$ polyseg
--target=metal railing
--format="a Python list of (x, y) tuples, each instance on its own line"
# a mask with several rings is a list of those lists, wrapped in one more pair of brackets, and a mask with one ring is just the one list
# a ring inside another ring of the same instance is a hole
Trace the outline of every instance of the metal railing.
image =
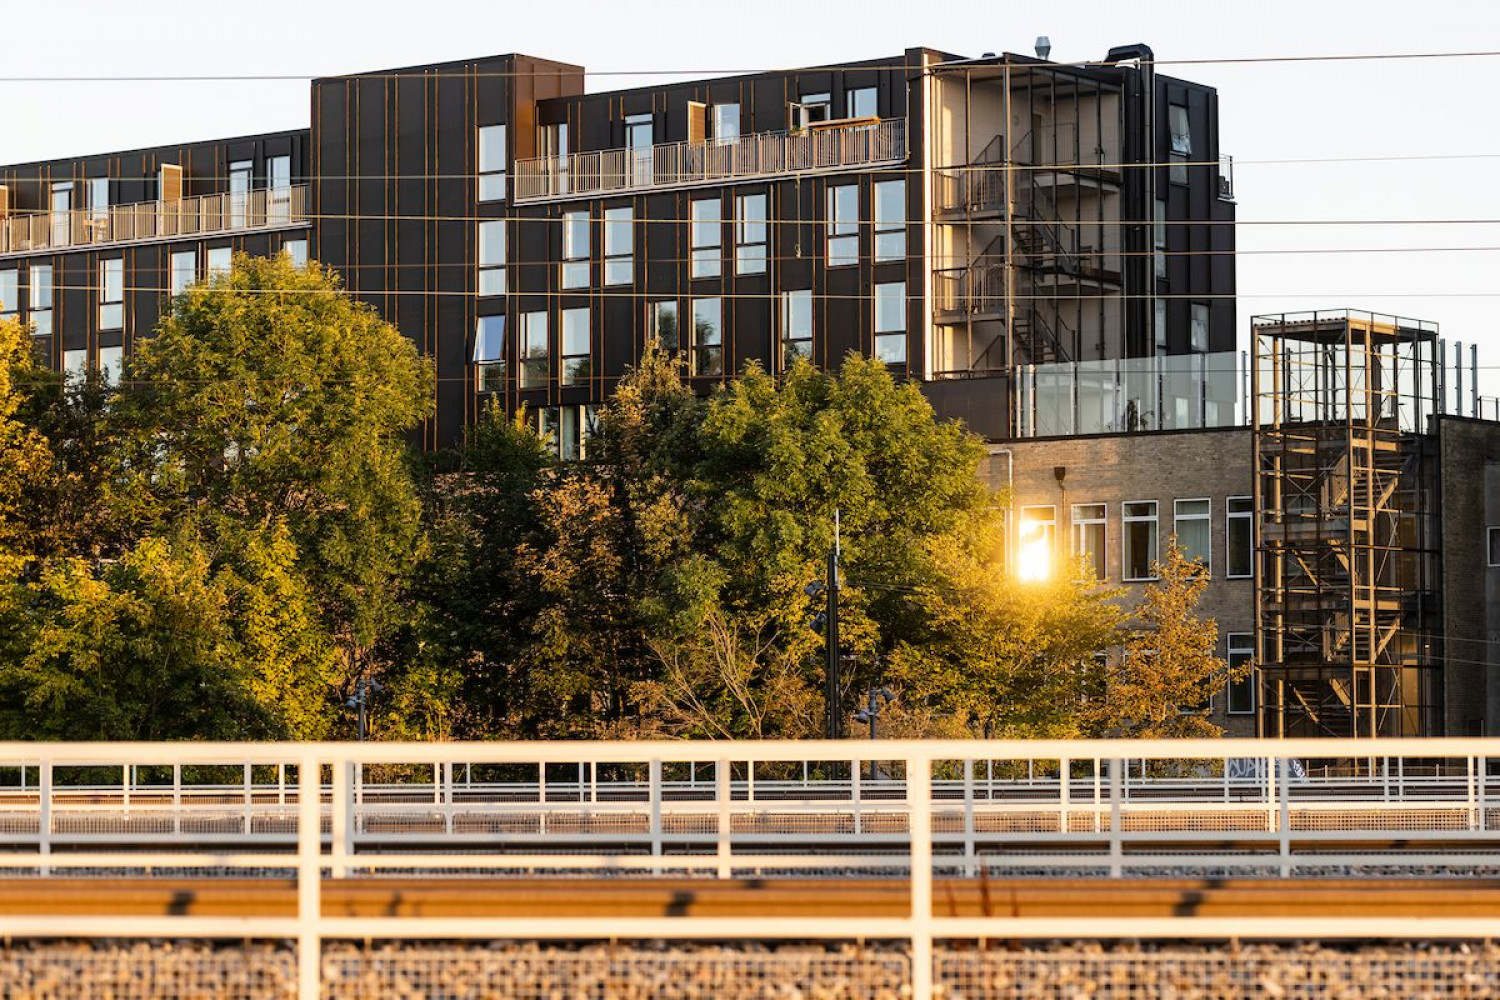
[(22, 253), (80, 248), (155, 239), (208, 235), (298, 225), (308, 221), (306, 184), (284, 188), (258, 189), (245, 193), (226, 193), (188, 197), (177, 200), (115, 205), (105, 208), (31, 213), (0, 219), (0, 254)]
[(905, 119), (887, 119), (877, 123), (812, 129), (796, 132), (755, 133), (732, 140), (664, 143), (635, 149), (623, 148), (570, 154), (566, 156), (516, 160), (513, 178), (513, 198), (518, 202), (630, 192), (753, 179), (792, 173), (816, 173), (901, 162), (907, 157)]
[[(300, 996), (317, 997), (323, 940), (514, 939), (909, 940), (914, 998), (932, 997), (934, 940), (967, 938), (1280, 937), (1288, 932), (1283, 918), (938, 916), (933, 907), (934, 876), (1095, 874), (1101, 877), (1166, 874), (1356, 877), (1366, 869), (1420, 876), (1500, 871), (1500, 739), (1431, 740), (720, 743), (260, 744), (0, 744), (0, 869), (42, 878), (171, 872), (293, 874), (299, 898), (295, 917), (0, 915), (0, 936), (27, 938), (251, 938), (297, 940)], [(793, 872), (852, 878), (876, 874), (909, 879), (910, 913), (895, 917), (334, 916), (321, 907), (324, 881), (410, 873), (632, 877), (669, 874), (711, 879)], [(1299, 920), (1299, 931), (1335, 937), (1481, 937), (1494, 931), (1485, 918), (1338, 917)]]

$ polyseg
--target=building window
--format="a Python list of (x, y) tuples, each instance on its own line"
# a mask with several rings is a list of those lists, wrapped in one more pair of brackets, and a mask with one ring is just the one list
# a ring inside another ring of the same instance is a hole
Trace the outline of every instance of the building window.
[(567, 194), (570, 190), (570, 162), (568, 158), (569, 144), (567, 122), (538, 126), (536, 155), (540, 158), (551, 161), (546, 166), (552, 175), (554, 193)]
[(55, 247), (65, 246), (71, 243), (73, 182), (59, 182), (52, 184), (50, 192), (50, 244)]
[(502, 124), (483, 126), (478, 129), (478, 183), (477, 200), (481, 202), (505, 201), (507, 177), (506, 171), (507, 141), (506, 126)]
[(170, 257), (169, 294), (174, 297), (183, 293), (197, 281), (197, 250), (173, 252)]
[[(1229, 682), (1227, 690), (1227, 712), (1231, 715), (1253, 715), (1256, 710), (1256, 691), (1253, 670), (1241, 679)], [(1253, 661), (1255, 650), (1253, 633), (1228, 633), (1227, 638), (1227, 662), (1232, 671)]]
[(545, 387), (548, 381), (549, 369), (549, 350), (548, 317), (547, 312), (528, 312), (521, 315), (521, 323), (519, 388)]
[(603, 229), (604, 285), (619, 285), (630, 284), (634, 278), (633, 255), (633, 210), (630, 206), (605, 209)]
[(478, 295), (482, 297), (500, 296), (506, 294), (506, 259), (507, 255), (506, 234), (506, 222), (502, 220), (488, 220), (478, 223), (478, 274), (477, 287)]
[(907, 307), (905, 282), (877, 283), (874, 288), (875, 313), (874, 320), (875, 358), (887, 364), (904, 364), (907, 358)]
[(737, 200), (736, 223), (736, 272), (741, 275), (765, 273), (767, 265), (767, 196), (763, 193), (738, 195)]
[(654, 162), (653, 157), (654, 129), (653, 116), (649, 113), (627, 115), (624, 121), (626, 146), (631, 151), (627, 161), (629, 175), (626, 179), (627, 183), (635, 185), (650, 184), (654, 176)]
[(1122, 505), (1122, 578), (1128, 582), (1155, 580), (1155, 566), (1158, 556), (1158, 504), (1154, 501), (1127, 502)]
[(691, 205), (690, 239), (691, 243), (691, 278), (718, 277), (721, 273), (721, 255), (722, 225), (720, 199), (714, 198), (693, 201)]
[(729, 142), (738, 139), (740, 132), (740, 106), (736, 103), (713, 104), (711, 121), (712, 139), (719, 142)]
[(87, 378), (88, 358), (88, 352), (84, 349), (76, 349), (63, 351), (63, 369), (66, 379), (70, 381), (82, 381)]
[(119, 346), (99, 347), (97, 354), (97, 364), (101, 383), (107, 386), (118, 386), (121, 377), (123, 362), (123, 347)]
[(88, 214), (91, 221), (97, 223), (107, 222), (109, 215), (109, 178), (90, 178), (84, 183), (88, 201)]
[(692, 302), (693, 336), (693, 356), (692, 371), (695, 376), (719, 376), (723, 375), (722, 320), (722, 308), (720, 298), (696, 298)]
[(565, 289), (586, 288), (589, 284), (589, 268), (590, 246), (589, 219), (587, 212), (581, 211), (564, 212), (562, 217), (563, 235), (563, 260), (561, 266), (561, 287)]
[(113, 330), (123, 328), (123, 260), (118, 258), (100, 260), (99, 265), (98, 325), (101, 330)]
[(267, 209), (268, 219), (272, 224), (289, 222), (292, 216), (291, 207), (292, 184), (291, 169), (291, 156), (280, 155), (267, 158)]
[(309, 261), (308, 241), (304, 239), (286, 240), (283, 246), (283, 252), (288, 255), (294, 267), (305, 268)]
[(1192, 303), (1190, 311), (1190, 345), (1193, 352), (1206, 353), (1209, 349), (1209, 306), (1202, 303)]
[(0, 320), (10, 320), (15, 319), (19, 311), (20, 290), (19, 279), (19, 271), (14, 269), (0, 271)]
[(229, 189), (230, 229), (244, 228), (248, 224), (249, 199), (253, 177), (253, 161), (242, 160), (229, 163)]
[(35, 264), (30, 267), (29, 278), (29, 311), (28, 318), (34, 335), (41, 336), (50, 335), (53, 331), (52, 317), (53, 299), (53, 267), (49, 264)]
[(590, 340), (590, 310), (586, 307), (563, 309), (561, 313), (561, 381), (565, 385), (586, 383), (591, 375)]
[(1154, 257), (1155, 277), (1164, 279), (1167, 275), (1167, 228), (1166, 221), (1167, 203), (1163, 200), (1155, 200), (1154, 213)]
[(901, 261), (906, 256), (906, 223), (905, 182), (901, 180), (877, 182), (874, 186), (874, 208), (875, 212), (874, 229), (874, 253), (876, 262)]
[(559, 413), (559, 406), (542, 406), (534, 410), (534, 423), (535, 431), (547, 450), (555, 457), (560, 457), (561, 453), (560, 442), (560, 437), (558, 433)]
[(826, 92), (803, 94), (795, 107), (794, 128), (804, 129), (815, 123), (826, 121), (831, 118), (831, 95)]
[(811, 360), (813, 339), (813, 303), (811, 290), (794, 290), (782, 292), (781, 370), (789, 370), (799, 357)]
[(1488, 566), (1493, 567), (1500, 566), (1500, 526), (1489, 526), (1487, 530), (1487, 538)]
[(827, 265), (831, 267), (856, 265), (859, 257), (859, 201), (857, 184), (829, 186), (827, 193), (827, 214), (826, 223), (827, 245)]
[(1071, 508), (1071, 519), (1073, 534), (1073, 554), (1084, 566), (1096, 580), (1103, 580), (1107, 577), (1106, 548), (1107, 539), (1106, 504), (1074, 504)]
[(1248, 578), (1253, 576), (1255, 534), (1254, 527), (1254, 508), (1253, 499), (1249, 497), (1232, 497), (1227, 499), (1226, 518), (1227, 578)]
[(1036, 581), (1045, 580), (1050, 576), (1052, 559), (1056, 543), (1056, 508), (1049, 505), (1037, 505), (1021, 507), (1017, 556), (1017, 575), (1019, 579)]
[(663, 300), (650, 303), (648, 309), (648, 334), (650, 341), (661, 351), (673, 354), (681, 349), (678, 322), (678, 303), (674, 300)]
[(232, 269), (232, 263), (233, 251), (231, 247), (215, 247), (207, 249), (207, 275), (211, 279), (219, 275), (228, 275)]
[(1189, 499), (1174, 501), (1174, 534), (1184, 559), (1200, 564), (1205, 572), (1211, 571), (1211, 499)]
[(477, 385), (480, 392), (503, 392), (505, 385), (505, 363), (504, 358), (505, 318), (502, 314), (477, 317), (475, 341), (472, 359), (476, 366)]
[(1187, 108), (1183, 105), (1171, 104), (1169, 108), (1169, 123), (1172, 152), (1191, 156), (1193, 149)]
[(595, 407), (590, 404), (581, 405), (563, 406), (558, 408), (558, 457), (564, 461), (578, 461), (587, 458), (588, 443), (596, 431), (596, 418)]
[(1167, 308), (1168, 304), (1165, 299), (1157, 298), (1154, 303), (1154, 321), (1153, 325), (1155, 350), (1160, 355), (1168, 352), (1168, 324), (1167, 320), (1168, 314)]
[(873, 87), (849, 89), (846, 93), (846, 118), (872, 118), (877, 117), (877, 89)]

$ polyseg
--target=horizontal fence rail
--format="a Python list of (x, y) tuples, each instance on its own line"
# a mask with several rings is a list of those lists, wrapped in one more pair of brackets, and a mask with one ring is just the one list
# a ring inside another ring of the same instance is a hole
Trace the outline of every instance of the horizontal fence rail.
[(872, 123), (792, 132), (756, 133), (733, 139), (667, 143), (649, 146), (583, 152), (560, 156), (516, 160), (514, 176), (514, 200), (518, 202), (644, 191), (662, 188), (755, 179), (791, 173), (811, 173), (900, 162), (906, 158), (905, 119), (890, 119)]
[[(933, 939), (987, 937), (1286, 935), (1285, 919), (934, 917), (933, 879), (1042, 876), (1357, 877), (1366, 873), (1422, 876), (1500, 874), (1500, 739), (1367, 741), (869, 742), (294, 744), (0, 744), (0, 873), (12, 878), (257, 874), (296, 879), (296, 917), (0, 916), (0, 933), (15, 937), (177, 936), (297, 939), (303, 996), (316, 996), (319, 942), (340, 939), (531, 938), (902, 939), (910, 941), (914, 997), (931, 996)], [(910, 915), (844, 918), (655, 917), (334, 917), (321, 912), (326, 880), (377, 880), (391, 875), (578, 878), (897, 877), (909, 882)], [(1299, 929), (1334, 936), (1494, 933), (1485, 920), (1410, 921), (1344, 918)]]
[(104, 207), (23, 214), (0, 219), (0, 254), (70, 249), (147, 240), (219, 234), (305, 224), (308, 220), (307, 185), (298, 185), (281, 188), (264, 188), (242, 193), (224, 193)]

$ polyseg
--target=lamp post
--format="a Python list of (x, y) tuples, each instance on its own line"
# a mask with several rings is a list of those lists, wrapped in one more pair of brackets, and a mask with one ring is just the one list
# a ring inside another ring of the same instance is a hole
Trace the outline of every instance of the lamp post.
[[(870, 689), (867, 694), (867, 706), (855, 713), (854, 718), (857, 722), (868, 723), (869, 729), (869, 737), (873, 742), (877, 737), (877, 720), (882, 708), (895, 700), (895, 696), (889, 689), (883, 687)], [(876, 763), (872, 758), (870, 762), (871, 780), (875, 780), (876, 774)]]
[(380, 692), (383, 688), (377, 680), (360, 677), (356, 683), (355, 693), (346, 700), (346, 707), (357, 710), (357, 739), (362, 742), (368, 738), (368, 710), (369, 698), (371, 694)]

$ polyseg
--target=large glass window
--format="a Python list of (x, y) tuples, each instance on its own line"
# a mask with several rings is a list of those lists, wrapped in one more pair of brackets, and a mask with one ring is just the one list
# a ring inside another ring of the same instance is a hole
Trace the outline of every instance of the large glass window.
[(518, 353), (520, 357), (519, 388), (545, 387), (548, 381), (550, 357), (549, 346), (548, 316), (545, 311), (525, 313), (521, 314), (521, 335)]
[(859, 258), (859, 200), (857, 184), (830, 186), (827, 191), (827, 215), (826, 224), (827, 246), (827, 263), (828, 267), (856, 265)]
[(502, 201), (506, 199), (506, 182), (507, 134), (505, 124), (483, 126), (478, 129), (478, 177), (477, 200), (481, 202)]
[(294, 267), (305, 268), (309, 260), (308, 243), (307, 239), (288, 239), (283, 244), (282, 250), (289, 258)]
[(721, 275), (722, 218), (720, 198), (696, 200), (692, 202), (690, 234), (691, 248), (691, 278), (715, 277)]
[(814, 123), (826, 121), (831, 118), (831, 95), (827, 92), (815, 92), (801, 95), (794, 124), (795, 128), (805, 128)]
[(170, 256), (169, 295), (176, 296), (182, 294), (197, 281), (197, 264), (198, 256), (196, 250), (174, 251)]
[(659, 349), (670, 354), (681, 350), (678, 321), (678, 303), (674, 300), (662, 300), (649, 303), (648, 311), (648, 326), (649, 336)]
[(1167, 226), (1166, 221), (1167, 203), (1163, 200), (1157, 199), (1154, 204), (1154, 222), (1153, 226), (1154, 248), (1154, 270), (1156, 278), (1165, 278), (1167, 274)]
[(70, 381), (82, 381), (87, 378), (88, 362), (88, 351), (84, 349), (63, 350), (63, 370), (66, 378)]
[(229, 163), (229, 190), (230, 228), (244, 228), (249, 222), (249, 200), (253, 177), (253, 162), (249, 160), (240, 160)]
[(481, 392), (500, 392), (504, 391), (505, 373), (504, 346), (505, 342), (505, 318), (502, 314), (477, 317), (473, 360), (476, 366), (477, 386)]
[(629, 174), (627, 183), (638, 185), (651, 183), (654, 175), (653, 147), (654, 139), (654, 129), (653, 116), (649, 113), (627, 115), (624, 122), (626, 145), (630, 152), (627, 162)]
[(97, 354), (97, 361), (100, 380), (105, 386), (117, 386), (120, 381), (123, 365), (123, 347), (119, 346), (99, 347)]
[(874, 288), (875, 309), (874, 324), (875, 358), (888, 364), (904, 364), (907, 358), (907, 307), (905, 282), (877, 283)]
[[(1247, 671), (1244, 678), (1229, 682), (1227, 696), (1227, 712), (1232, 715), (1251, 715), (1256, 711), (1256, 690), (1253, 671)], [(1227, 638), (1227, 662), (1231, 670), (1252, 663), (1255, 652), (1254, 633), (1228, 633)]]
[(207, 274), (210, 279), (219, 275), (226, 275), (232, 270), (233, 247), (214, 247), (207, 250)]
[(71, 242), (73, 187), (73, 182), (59, 182), (52, 184), (50, 192), (50, 244), (55, 247), (68, 246)]
[(1127, 502), (1122, 505), (1122, 576), (1125, 581), (1143, 581), (1155, 579), (1155, 564), (1158, 558), (1159, 529), (1158, 524), (1158, 504), (1154, 501)]
[(1071, 520), (1073, 532), (1073, 554), (1096, 580), (1105, 580), (1108, 571), (1106, 558), (1107, 530), (1106, 505), (1101, 503), (1073, 504), (1071, 510)]
[(875, 229), (874, 248), (876, 262), (899, 261), (904, 259), (906, 254), (906, 186), (903, 180), (877, 182), (874, 186)]
[[(88, 201), (88, 213), (90, 220), (96, 224), (107, 222), (109, 214), (109, 178), (89, 178), (85, 183)], [(108, 238), (101, 234), (95, 238)]]
[(693, 374), (697, 376), (721, 376), (723, 372), (722, 321), (722, 303), (718, 297), (696, 299), (692, 301), (693, 337)]
[(1226, 520), (1226, 575), (1230, 578), (1248, 578), (1253, 576), (1255, 536), (1254, 525), (1254, 503), (1251, 497), (1232, 497), (1227, 499)]
[(39, 336), (50, 335), (53, 331), (52, 315), (53, 301), (53, 268), (51, 264), (35, 264), (30, 266), (29, 277), (29, 307), (28, 320), (32, 327), (33, 334)]
[(564, 212), (562, 217), (563, 235), (563, 261), (561, 267), (561, 287), (567, 289), (584, 288), (589, 285), (590, 238), (588, 213), (584, 211)]
[(604, 285), (630, 284), (634, 278), (633, 255), (633, 208), (626, 206), (606, 209), (604, 215)]
[(98, 325), (101, 330), (111, 330), (123, 328), (123, 259), (113, 258), (99, 261), (98, 316)]
[(0, 319), (15, 319), (19, 312), (20, 302), (20, 294), (19, 271), (15, 269), (0, 270)]
[(1185, 559), (1199, 563), (1207, 571), (1211, 569), (1211, 501), (1207, 499), (1189, 499), (1174, 501), (1174, 532), (1178, 546)]
[(1168, 350), (1168, 323), (1167, 300), (1158, 297), (1154, 302), (1154, 320), (1153, 324), (1155, 349), (1158, 354), (1165, 354)]
[(740, 134), (740, 106), (736, 103), (713, 104), (712, 109), (711, 127), (712, 131), (711, 138), (716, 141), (727, 142), (737, 139)]
[(1187, 106), (1172, 103), (1169, 107), (1169, 123), (1171, 138), (1171, 152), (1191, 155), (1193, 151)]
[(268, 157), (267, 162), (267, 203), (268, 215), (270, 223), (287, 222), (291, 217), (291, 190), (292, 186), (291, 167), (291, 157), (286, 155)]
[(561, 382), (566, 385), (587, 383), (591, 374), (590, 331), (590, 310), (586, 307), (563, 309), (561, 313)]
[(764, 193), (741, 194), (737, 198), (736, 225), (736, 273), (741, 274), (759, 274), (766, 272), (768, 231), (767, 218), (767, 198)]
[(596, 432), (596, 418), (595, 407), (590, 404), (580, 405), (562, 406), (558, 408), (558, 457), (564, 461), (577, 461), (587, 458), (589, 442)]
[(1048, 504), (1021, 507), (1020, 516), (1016, 571), (1019, 579), (1039, 581), (1047, 579), (1051, 573), (1053, 555), (1056, 550), (1056, 508)]
[(477, 289), (479, 297), (503, 296), (507, 291), (506, 271), (507, 255), (506, 222), (502, 220), (485, 220), (478, 223), (478, 270)]
[(873, 87), (849, 89), (846, 93), (846, 117), (853, 118), (872, 118), (877, 116), (877, 89)]
[(812, 290), (791, 290), (782, 293), (781, 362), (783, 370), (790, 369), (798, 358), (812, 359), (813, 330), (814, 324)]
[(1195, 352), (1206, 353), (1209, 349), (1209, 308), (1207, 304), (1201, 303), (1192, 303), (1190, 310), (1190, 349)]

